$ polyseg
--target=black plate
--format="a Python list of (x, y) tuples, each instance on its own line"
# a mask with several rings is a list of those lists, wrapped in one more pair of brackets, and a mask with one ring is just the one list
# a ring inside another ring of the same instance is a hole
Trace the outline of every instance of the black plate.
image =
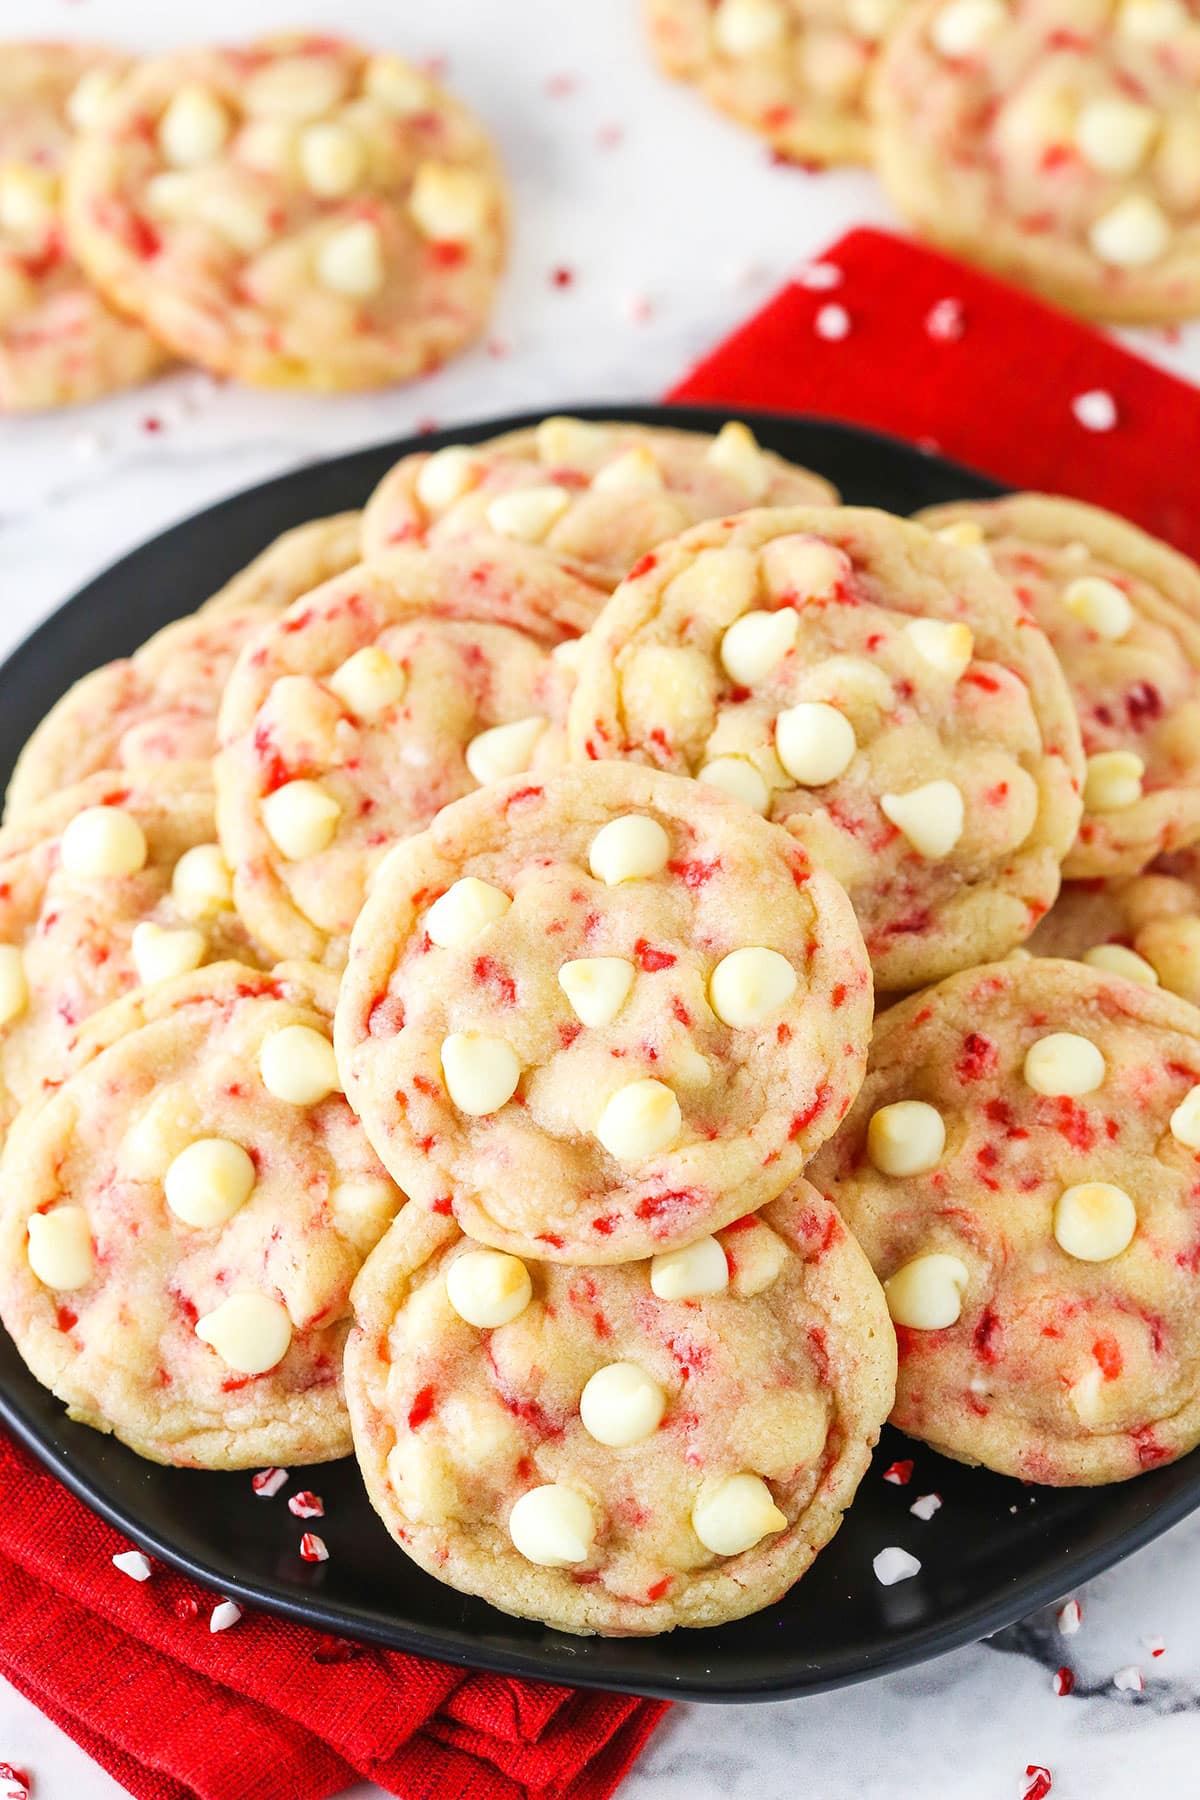
[[(826, 1689), (939, 1654), (1010, 1624), (1134, 1551), (1200, 1505), (1200, 1452), (1128, 1483), (1097, 1490), (1041, 1490), (950, 1462), (888, 1430), (840, 1533), (784, 1603), (727, 1627), (644, 1640), (577, 1639), (515, 1620), (431, 1580), (397, 1550), (369, 1506), (352, 1461), (310, 1471), (303, 1479), (324, 1496), (329, 1562), (308, 1567), (296, 1554), (300, 1527), (278, 1499), (255, 1498), (248, 1476), (159, 1469), (109, 1438), (67, 1420), (59, 1403), (32, 1380), (7, 1337), (0, 1333), (0, 1416), (67, 1485), (138, 1544), (218, 1591), (338, 1633), (466, 1665), (652, 1695), (708, 1700), (775, 1698)], [(284, 528), (361, 503), (396, 457), (408, 450), (487, 436), (534, 422), (521, 416), (373, 449), (300, 470), (230, 499), (169, 530), (102, 574), (26, 640), (0, 670), (0, 775), (5, 779), (26, 736), (71, 681), (195, 607)], [(905, 512), (936, 501), (1000, 492), (996, 483), (894, 440), (834, 423), (763, 415), (753, 421), (761, 442), (831, 477), (848, 500)], [(724, 416), (712, 410), (612, 407), (581, 412), (716, 429)], [(891, 1543), (910, 1549), (923, 1563), (918, 1577), (885, 1590), (871, 1571), (874, 1554)], [(929, 1524), (910, 1517), (911, 1499), (932, 1489), (945, 1506)], [(906, 1488), (881, 1479), (892, 1460), (912, 1457), (916, 1472)]]

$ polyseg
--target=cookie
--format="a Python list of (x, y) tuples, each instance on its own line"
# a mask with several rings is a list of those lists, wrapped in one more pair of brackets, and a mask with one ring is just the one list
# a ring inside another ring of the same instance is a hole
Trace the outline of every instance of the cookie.
[(410, 1206), (370, 1258), (354, 1288), (355, 1324), (346, 1351), (346, 1386), (357, 1453), (372, 1503), (404, 1551), (436, 1578), (511, 1613), (576, 1633), (643, 1635), (735, 1619), (779, 1600), (833, 1535), (865, 1470), (894, 1393), (895, 1341), (878, 1282), (833, 1208), (802, 1180), (766, 1208), (687, 1248), (647, 1262), (578, 1268), (523, 1262), (463, 1237), (451, 1222)]
[(233, 956), (250, 963), (260, 960), (257, 948), (232, 908), (231, 877), (216, 845), (212, 794), (192, 786), (186, 772), (128, 775), (101, 773), (43, 802), (0, 833), (0, 1130), (22, 1104), (58, 1082), (71, 1065), (80, 1026), (92, 1015), (138, 986), (177, 976), (207, 961)]
[(866, 1083), (840, 1133), (813, 1164), (809, 1176), (838, 1207), (883, 1282), (900, 1343), (895, 1425), (949, 1455), (1033, 1482), (1070, 1486), (1121, 1480), (1181, 1455), (1200, 1440), (1200, 1230), (1195, 1201), (1200, 1162), (1200, 1012), (1176, 997), (1075, 962), (1028, 960), (967, 971), (897, 1006), (877, 1021)]
[(781, 156), (811, 163), (869, 162), (871, 149), (866, 100), (869, 79), (883, 38), (904, 9), (903, 0), (718, 0), (646, 0), (647, 27), (655, 57), (666, 73), (695, 85), (712, 104), (762, 135)]
[(473, 445), (457, 445), (404, 457), (374, 490), (363, 515), (364, 554), (413, 541), (433, 543), (483, 533), (542, 546), (568, 569), (609, 593), (644, 553), (695, 523), (757, 505), (816, 505), (837, 502), (837, 491), (822, 478), (760, 448), (746, 425), (732, 420), (717, 435), (623, 423), (599, 423), (555, 416), (529, 428)]
[(375, 387), (430, 371), (480, 334), (488, 316), (506, 245), (506, 198), (490, 144), (476, 120), (434, 81), (394, 54), (371, 54), (332, 37), (293, 35), (268, 38), (247, 47), (176, 52), (139, 62), (74, 148), (67, 174), (66, 213), (72, 246), (101, 291), (181, 355), (214, 371), (257, 384), (331, 390)]
[(612, 1263), (681, 1246), (776, 1198), (840, 1121), (860, 1083), (872, 1008), (870, 971), (846, 896), (791, 837), (715, 791), (646, 770), (609, 765), (512, 778), (444, 808), (423, 835), (398, 846), (378, 871), (354, 933), (339, 1003), (336, 1040), (345, 1089), (386, 1166), (413, 1200), (453, 1216), (465, 1232), (500, 1249), (554, 1261)]
[(876, 163), (885, 186), (903, 216), (926, 237), (1089, 316), (1124, 322), (1171, 321), (1200, 313), (1200, 4), (1194, 0), (1079, 0), (1065, 7), (1056, 0), (919, 0), (903, 12), (884, 50), (873, 89)]
[(279, 612), (310, 590), (355, 564), (360, 558), (361, 513), (350, 511), (305, 523), (281, 534), (204, 604), (205, 612), (240, 611), (247, 607), (266, 607)]
[(1073, 878), (1135, 874), (1159, 853), (1200, 839), (1200, 569), (1132, 525), (1100, 509), (1051, 496), (1019, 494), (1001, 499), (939, 506), (919, 515), (923, 523), (986, 555), (1051, 641), (1071, 688), (1087, 757), (1083, 819), (1063, 872)]
[(1082, 756), (1070, 695), (1049, 645), (992, 570), (914, 525), (865, 509), (780, 509), (704, 524), (647, 556), (615, 594), (583, 644), (568, 729), (573, 760), (624, 758), (699, 777), (780, 823), (850, 892), (881, 990), (904, 990), (1007, 951), (1027, 935), (1058, 892), (1059, 867), (1079, 823)]
[(396, 551), (337, 577), (281, 613), (242, 655), (228, 683), (220, 719), (221, 752), (216, 767), (220, 839), (234, 871), (237, 903), (256, 935), (278, 954), (340, 963), (374, 868), (391, 843), (423, 828), (438, 808), (496, 774), (562, 762), (569, 671), (550, 654), (553, 647), (587, 626), (596, 609), (596, 594), (529, 547), (496, 544)]
[(1074, 958), (1151, 986), (1159, 985), (1200, 1006), (1200, 851), (1192, 848), (1158, 860), (1143, 874), (1118, 880), (1065, 883), (1055, 904), (1029, 939), (1028, 948), (1033, 955)]
[(216, 1469), (325, 1461), (351, 1448), (340, 1370), (353, 1277), (400, 1204), (339, 1090), (328, 1033), (333, 981), (321, 971), (281, 967), (269, 975), (227, 962), (117, 1002), (86, 1029), (82, 1066), (41, 1104), (21, 1115), (0, 1164), (0, 1315), (32, 1373), (65, 1403), (72, 1417), (116, 1436), (153, 1461)]
[(54, 42), (6, 43), (0, 74), (0, 413), (29, 412), (85, 402), (152, 377), (167, 361), (165, 352), (147, 332), (111, 308), (86, 279), (67, 243), (62, 218), (60, 184), (72, 132), (102, 115), (120, 72), (119, 60), (101, 49)]

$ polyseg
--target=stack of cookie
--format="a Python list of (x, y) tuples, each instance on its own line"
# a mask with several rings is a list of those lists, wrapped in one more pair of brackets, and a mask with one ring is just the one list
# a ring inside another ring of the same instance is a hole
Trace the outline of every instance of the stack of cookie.
[(1192, 0), (829, 0), (646, 0), (648, 28), (656, 56), (666, 72), (699, 86), (712, 102), (765, 136), (781, 156), (809, 162), (872, 162), (901, 216), (928, 238), (1089, 316), (1137, 322), (1176, 320), (1200, 314), (1200, 3)]
[(1200, 896), (1186, 855), (1199, 838), (1200, 570), (1108, 514), (1035, 495), (939, 510), (920, 523), (854, 507), (731, 422), (716, 436), (558, 418), (506, 438), (405, 457), (357, 515), (314, 522), (282, 539), (200, 611), (73, 688), (36, 731), (13, 777), (0, 844), (0, 1311), (27, 1364), (82, 1419), (159, 1461), (224, 1470), (357, 1454), (372, 1502), (407, 1555), (450, 1584), (566, 1630), (643, 1634), (731, 1619), (778, 1599), (838, 1528), (886, 1418), (951, 1455), (1048, 1484), (1122, 1480), (1200, 1441), (1200, 1011)]

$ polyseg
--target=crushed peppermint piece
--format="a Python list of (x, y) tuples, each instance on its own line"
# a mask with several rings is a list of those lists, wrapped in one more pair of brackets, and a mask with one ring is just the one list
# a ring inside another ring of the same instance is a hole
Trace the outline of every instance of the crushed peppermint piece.
[(1073, 1635), (1080, 1629), (1082, 1617), (1081, 1607), (1077, 1600), (1071, 1599), (1062, 1606), (1057, 1615), (1058, 1632), (1065, 1636)]
[(233, 1601), (226, 1599), (219, 1602), (211, 1612), (209, 1625), (210, 1633), (218, 1633), (235, 1625), (242, 1617), (242, 1609)]
[(1076, 396), (1071, 403), (1073, 413), (1078, 423), (1086, 430), (1099, 433), (1111, 431), (1118, 423), (1118, 410), (1113, 396), (1105, 390), (1095, 389)]
[(6, 1762), (0, 1762), (0, 1800), (29, 1800), (30, 1790), (28, 1775), (14, 1766)]
[(121, 1572), (139, 1583), (149, 1580), (152, 1573), (151, 1565), (147, 1557), (139, 1551), (132, 1550), (116, 1554), (112, 1557), (113, 1565)]
[(1021, 1800), (1045, 1800), (1052, 1790), (1052, 1778), (1049, 1769), (1041, 1765), (1030, 1764), (1025, 1767), (1026, 1785), (1022, 1788)]
[(814, 327), (816, 333), (822, 340), (832, 342), (844, 340), (850, 333), (852, 326), (850, 314), (840, 304), (832, 303), (821, 307), (815, 316)]
[(260, 1497), (273, 1497), (286, 1483), (289, 1477), (288, 1471), (274, 1466), (256, 1473), (252, 1478), (252, 1486), (254, 1493)]
[(1115, 1672), (1113, 1678), (1113, 1687), (1120, 1691), (1143, 1692), (1145, 1685), (1141, 1670), (1137, 1665), (1126, 1665)]
[(1054, 1675), (1052, 1684), (1055, 1695), (1063, 1697), (1071, 1694), (1074, 1688), (1075, 1680), (1073, 1671), (1065, 1666), (1058, 1669)]
[(921, 1564), (919, 1560), (901, 1547), (889, 1546), (878, 1553), (873, 1560), (874, 1573), (881, 1585), (890, 1586), (913, 1577), (920, 1572)]
[(193, 1596), (183, 1595), (176, 1599), (172, 1609), (176, 1618), (183, 1622), (189, 1622), (198, 1617), (200, 1609), (199, 1603)]
[(955, 297), (946, 297), (935, 303), (925, 316), (924, 325), (927, 335), (936, 342), (957, 342), (964, 336), (966, 328), (966, 314), (962, 301)]
[(324, 1505), (320, 1496), (308, 1490), (301, 1490), (289, 1498), (288, 1509), (297, 1518), (316, 1518), (324, 1516)]
[(941, 1496), (936, 1491), (919, 1496), (909, 1508), (910, 1513), (922, 1521), (929, 1521), (943, 1504)]
[(319, 1665), (335, 1665), (358, 1659), (366, 1653), (365, 1647), (333, 1634), (324, 1634), (319, 1637), (313, 1652), (314, 1659)]
[(914, 1465), (912, 1460), (899, 1460), (892, 1463), (884, 1472), (883, 1480), (888, 1483), (899, 1486), (907, 1485), (912, 1476)]
[(320, 1563), (328, 1560), (329, 1555), (328, 1549), (323, 1539), (315, 1533), (305, 1532), (301, 1538), (300, 1547), (300, 1555), (303, 1561)]
[(1165, 1642), (1159, 1635), (1149, 1637), (1142, 1637), (1140, 1641), (1143, 1647), (1155, 1658), (1161, 1657), (1164, 1653), (1166, 1647)]
[(795, 278), (798, 285), (812, 291), (821, 292), (831, 291), (841, 286), (844, 279), (844, 274), (841, 268), (828, 262), (817, 262), (806, 265), (799, 270)]
[(550, 276), (550, 283), (554, 288), (564, 289), (570, 287), (575, 279), (573, 270), (565, 265), (559, 265), (552, 270)]

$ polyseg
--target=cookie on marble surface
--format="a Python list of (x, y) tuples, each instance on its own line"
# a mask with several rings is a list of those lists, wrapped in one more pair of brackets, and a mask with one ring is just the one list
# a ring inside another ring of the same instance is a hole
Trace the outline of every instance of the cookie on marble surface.
[(903, 12), (907, 0), (646, 0), (647, 28), (657, 60), (666, 73), (693, 84), (717, 107), (758, 132), (783, 156), (815, 163), (868, 162), (872, 154), (866, 104), (869, 80), (882, 40)]
[(1200, 839), (1200, 568), (1136, 527), (1101, 509), (1051, 495), (1017, 494), (992, 501), (961, 502), (932, 508), (917, 516), (930, 528), (987, 556), (1049, 638), (1071, 687), (1087, 759), (1082, 823), (1063, 870), (1071, 878), (1134, 874), (1160, 853)]
[(223, 957), (258, 962), (259, 950), (233, 909), (230, 873), (216, 843), (212, 791), (195, 787), (186, 771), (135, 774), (99, 773), (30, 809), (19, 822), (0, 830), (0, 1128), (26, 1102), (60, 1080), (73, 1060), (79, 1029), (89, 1017), (140, 984), (154, 984)]
[(840, 1121), (860, 1083), (872, 1008), (870, 970), (846, 895), (791, 837), (720, 793), (645, 769), (612, 764), (511, 779), (445, 807), (423, 835), (397, 847), (378, 871), (355, 930), (339, 1003), (335, 1043), (347, 1091), (386, 1166), (415, 1201), (452, 1214), (467, 1233), (499, 1248), (554, 1261), (612, 1263), (685, 1244), (778, 1196)]
[(1185, 1453), (1200, 1440), (1200, 1223), (1195, 1198), (1200, 1170), (1200, 1012), (1175, 996), (1077, 962), (1026, 959), (969, 970), (907, 1000), (877, 1020), (867, 1080), (845, 1126), (813, 1163), (809, 1177), (836, 1204), (884, 1283), (901, 1350), (894, 1424), (951, 1456), (1032, 1482), (1079, 1486), (1124, 1479)]
[(305, 523), (281, 534), (204, 604), (205, 612), (239, 611), (247, 607), (265, 607), (279, 612), (304, 594), (355, 564), (360, 558), (361, 513), (350, 511)]
[(565, 759), (565, 717), (571, 672), (551, 652), (588, 625), (595, 612), (596, 593), (529, 547), (496, 543), (394, 551), (335, 578), (279, 615), (241, 656), (228, 683), (220, 719), (220, 753), (216, 766), (220, 838), (234, 871), (237, 904), (256, 934), (277, 953), (340, 963), (374, 868), (394, 841), (424, 828), (438, 808), (498, 774), (551, 766)]
[(1074, 958), (1152, 986), (1159, 984), (1195, 1004), (1200, 1004), (1200, 851), (1194, 848), (1158, 859), (1145, 873), (1116, 880), (1064, 883), (1058, 899), (1029, 939), (1027, 948), (1033, 955)]
[(6, 43), (0, 67), (0, 413), (35, 411), (86, 402), (152, 377), (168, 360), (161, 346), (141, 327), (112, 309), (87, 279), (68, 246), (63, 225), (60, 184), (72, 134), (101, 116), (122, 69), (121, 59), (99, 48), (55, 42)]
[(717, 435), (619, 422), (591, 422), (561, 416), (478, 444), (449, 446), (433, 454), (417, 453), (401, 459), (376, 488), (363, 515), (364, 554), (414, 540), (435, 542), (483, 532), (544, 547), (569, 570), (610, 592), (644, 553), (693, 524), (758, 505), (814, 505), (837, 502), (837, 491), (823, 478), (759, 447), (747, 425), (731, 420)]
[(67, 229), (76, 252), (100, 289), (178, 353), (214, 371), (258, 384), (330, 390), (373, 387), (419, 375), (463, 348), (483, 330), (504, 256), (507, 211), (503, 185), (488, 138), (470, 113), (430, 78), (394, 54), (372, 54), (334, 37), (297, 34), (267, 38), (249, 46), (170, 53), (138, 63), (72, 153), (66, 185)]
[(1200, 2), (1191, 0), (1047, 0), (919, 0), (902, 14), (886, 46), (873, 87), (876, 163), (886, 188), (906, 219), (934, 242), (1039, 290), (1053, 300), (1096, 318), (1130, 322), (1174, 321), (1200, 312)]
[(114, 1435), (153, 1461), (212, 1468), (318, 1462), (346, 1454), (351, 1445), (340, 1372), (351, 1285), (362, 1261), (402, 1204), (339, 1090), (329, 1033), (335, 983), (325, 972), (297, 966), (261, 973), (228, 961), (126, 998), (93, 1019), (83, 1034), (81, 1067), (43, 1102), (26, 1109), (14, 1126), (0, 1168), (0, 1315), (32, 1373), (66, 1403), (71, 1416)]
[(1060, 866), (1078, 827), (1083, 759), (1070, 695), (1048, 641), (1018, 610), (1006, 585), (976, 558), (911, 524), (872, 510), (767, 509), (698, 527), (647, 556), (617, 591), (582, 646), (569, 726), (572, 760), (623, 758), (702, 778), (782, 824), (850, 892), (881, 989), (899, 991), (1006, 952), (1026, 936), (1057, 894)]
[(346, 1384), (357, 1453), (372, 1503), (406, 1553), (438, 1579), (511, 1612), (575, 1633), (648, 1634), (739, 1618), (781, 1598), (833, 1535), (866, 1468), (894, 1393), (895, 1345), (879, 1283), (831, 1205), (801, 1179), (764, 1211), (652, 1262), (581, 1268), (524, 1262), (463, 1237), (452, 1222), (410, 1206), (371, 1256), (354, 1286), (355, 1325), (346, 1349)]

